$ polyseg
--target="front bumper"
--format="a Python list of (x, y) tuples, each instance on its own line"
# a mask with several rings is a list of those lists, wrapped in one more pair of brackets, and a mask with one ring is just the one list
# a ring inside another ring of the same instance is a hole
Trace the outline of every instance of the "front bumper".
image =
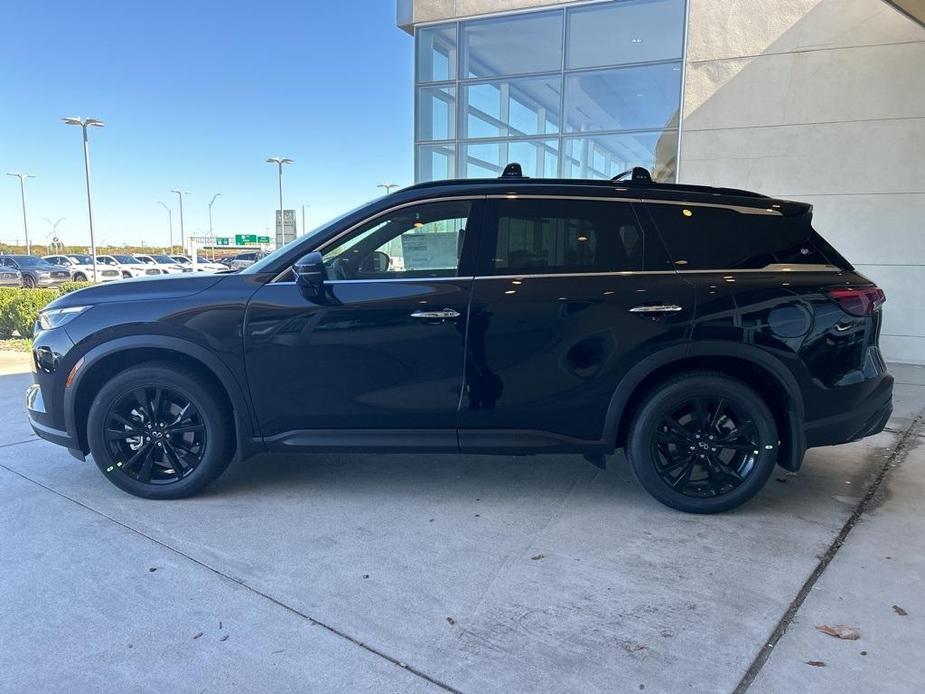
[(807, 447), (815, 447), (842, 444), (880, 433), (888, 421), (892, 413), (892, 393), (894, 380), (892, 375), (887, 373), (882, 376), (879, 384), (864, 400), (845, 412), (829, 417), (805, 423), (805, 430)]
[(38, 383), (34, 383), (26, 390), (26, 404), (28, 421), (35, 434), (48, 441), (67, 448), (74, 454), (83, 459), (84, 455), (77, 441), (66, 431), (51, 426), (49, 414), (46, 409), (41, 387)]

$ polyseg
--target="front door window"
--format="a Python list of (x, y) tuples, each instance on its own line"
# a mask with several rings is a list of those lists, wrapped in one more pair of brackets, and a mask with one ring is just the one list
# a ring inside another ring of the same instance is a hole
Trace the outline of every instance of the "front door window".
[(358, 228), (324, 252), (324, 262), (331, 280), (453, 277), (458, 275), (459, 262), (471, 210), (470, 201), (449, 201), (417, 205), (392, 211)]

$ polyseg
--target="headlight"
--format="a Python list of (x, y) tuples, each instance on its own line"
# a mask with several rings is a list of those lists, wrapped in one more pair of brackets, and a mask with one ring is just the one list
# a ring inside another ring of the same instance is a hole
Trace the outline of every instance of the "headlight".
[(59, 327), (69, 322), (79, 314), (90, 308), (89, 306), (76, 306), (57, 309), (47, 309), (40, 312), (38, 321), (39, 325), (42, 329), (49, 329)]

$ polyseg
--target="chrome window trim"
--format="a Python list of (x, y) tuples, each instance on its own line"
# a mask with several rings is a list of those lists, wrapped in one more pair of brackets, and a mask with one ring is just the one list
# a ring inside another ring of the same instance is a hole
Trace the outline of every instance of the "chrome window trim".
[[(406, 277), (335, 280), (326, 280), (326, 284), (349, 284), (395, 282), (433, 282), (487, 280), (514, 280), (552, 278), (601, 277), (651, 275), (698, 274), (720, 274), (725, 275), (761, 273), (828, 272), (839, 273), (843, 271), (836, 266), (814, 264), (800, 265), (772, 264), (762, 268), (750, 269), (721, 269), (638, 271), (547, 273), (463, 276), (445, 277), (424, 277), (410, 278)], [(273, 284), (286, 285), (295, 285), (295, 281), (280, 281)]]
[[(614, 202), (625, 202), (643, 204), (665, 204), (690, 207), (708, 207), (728, 209), (744, 214), (771, 216), (782, 216), (782, 211), (769, 208), (761, 208), (737, 205), (726, 203), (681, 201), (636, 197), (611, 197), (566, 195), (532, 194), (510, 193), (506, 194), (490, 194), (485, 197), (489, 199), (506, 199), (510, 200), (527, 199), (563, 199)], [(625, 188), (615, 188), (615, 190), (628, 190)]]

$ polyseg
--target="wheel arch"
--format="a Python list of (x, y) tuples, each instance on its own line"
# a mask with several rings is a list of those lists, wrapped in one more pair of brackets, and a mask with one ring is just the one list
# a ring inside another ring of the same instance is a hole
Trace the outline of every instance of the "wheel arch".
[(229, 368), (215, 355), (205, 348), (182, 339), (163, 336), (133, 335), (110, 341), (91, 350), (84, 355), (69, 386), (65, 387), (63, 402), (66, 428), (85, 455), (89, 451), (86, 428), (90, 405), (99, 389), (111, 376), (131, 366), (150, 361), (164, 361), (185, 366), (212, 383), (217, 389), (232, 412), (236, 459), (247, 457), (256, 451), (254, 426), (245, 392)]
[(794, 376), (773, 357), (756, 347), (736, 344), (703, 342), (684, 346), (675, 346), (653, 354), (636, 364), (624, 377), (611, 399), (606, 415), (604, 440), (615, 441), (618, 448), (624, 446), (631, 421), (637, 407), (649, 391), (664, 379), (685, 371), (706, 369), (729, 375), (746, 383), (765, 399), (774, 415), (781, 441), (781, 448), (778, 463), (786, 469), (795, 471), (800, 468), (806, 447), (803, 425), (804, 419), (804, 405), (801, 391)]

